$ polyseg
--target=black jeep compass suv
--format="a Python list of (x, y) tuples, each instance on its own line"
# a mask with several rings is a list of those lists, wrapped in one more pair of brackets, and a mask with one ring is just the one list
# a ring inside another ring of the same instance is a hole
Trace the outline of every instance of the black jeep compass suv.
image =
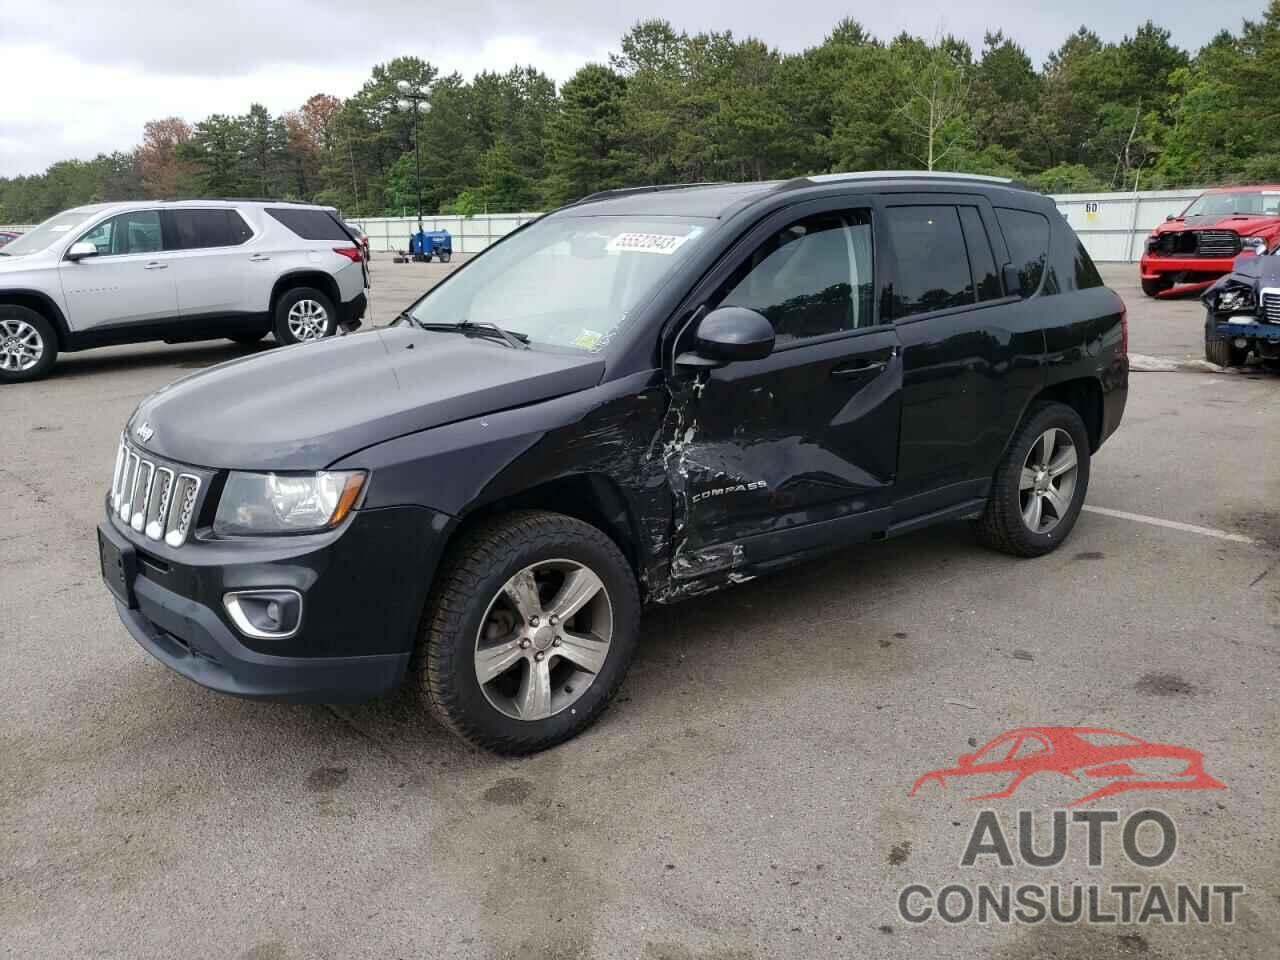
[(127, 629), (154, 657), (208, 688), (249, 697), (335, 702), (371, 698), (408, 681), (443, 724), (472, 742), (504, 752), (530, 752), (565, 740), (596, 719), (620, 684), (637, 645), (641, 604), (690, 598), (847, 544), (899, 535), (936, 522), (968, 518), (982, 543), (1024, 557), (1050, 552), (1071, 532), (1087, 490), (1091, 455), (1120, 423), (1129, 374), (1125, 311), (1050, 200), (1004, 180), (947, 174), (861, 173), (762, 183), (620, 190), (591, 196), (523, 227), (454, 273), (383, 330), (237, 360), (173, 383), (143, 401), (126, 426), (99, 536), (103, 572)]

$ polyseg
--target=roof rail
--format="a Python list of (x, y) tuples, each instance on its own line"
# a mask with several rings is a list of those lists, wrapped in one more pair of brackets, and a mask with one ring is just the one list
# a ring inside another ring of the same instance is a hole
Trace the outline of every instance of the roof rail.
[(998, 184), (1023, 189), (1031, 189), (1024, 183), (1011, 178), (988, 175), (945, 171), (883, 170), (879, 171), (858, 171), (811, 175), (799, 177), (785, 183), (783, 187), (796, 187), (816, 183), (825, 183), (864, 180), (889, 179), (927, 179), (973, 181)]
[(172, 203), (178, 203), (187, 202), (192, 203), (211, 202), (268, 203), (273, 204), (321, 207), (332, 206), (316, 202), (293, 200), (284, 200), (268, 197), (192, 197), (188, 198), (164, 198), (159, 202)]
[(569, 206), (601, 200), (654, 192), (712, 186), (720, 186), (729, 185), (724, 181), (703, 181), (701, 182), (662, 184), (612, 189), (600, 191), (587, 195), (573, 202)]

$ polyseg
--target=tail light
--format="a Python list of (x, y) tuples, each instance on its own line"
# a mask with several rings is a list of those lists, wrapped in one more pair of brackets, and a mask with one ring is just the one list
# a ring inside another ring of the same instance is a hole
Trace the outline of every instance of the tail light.
[(363, 258), (363, 254), (361, 250), (358, 246), (352, 246), (350, 247), (341, 247), (333, 248), (334, 252), (345, 257), (355, 263), (359, 263)]
[(1120, 350), (1120, 354), (1127, 357), (1129, 344), (1128, 331), (1127, 307), (1122, 305), (1120, 316), (1120, 325), (1121, 331)]

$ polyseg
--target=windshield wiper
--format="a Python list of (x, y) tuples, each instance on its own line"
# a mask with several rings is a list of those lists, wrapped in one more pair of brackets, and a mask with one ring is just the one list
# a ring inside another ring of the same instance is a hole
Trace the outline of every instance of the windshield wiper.
[(424, 322), (407, 314), (401, 314), (400, 318), (421, 329), (430, 331), (455, 332), (485, 336), (497, 336), (514, 349), (529, 349), (529, 336), (521, 332), (506, 330), (491, 322), (475, 321), (463, 321), (455, 323), (440, 323)]

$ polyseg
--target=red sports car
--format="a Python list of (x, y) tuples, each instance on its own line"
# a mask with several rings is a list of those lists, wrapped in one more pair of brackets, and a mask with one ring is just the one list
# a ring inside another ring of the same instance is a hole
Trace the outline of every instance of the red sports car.
[(1104, 785), (1070, 802), (1070, 807), (1129, 790), (1168, 789), (1225, 789), (1225, 784), (1204, 772), (1202, 754), (1197, 750), (1170, 744), (1153, 743), (1115, 730), (1085, 727), (1020, 727), (1002, 734), (977, 750), (959, 757), (955, 767), (936, 770), (921, 776), (912, 787), (911, 796), (930, 780), (944, 787), (948, 778), (983, 774), (1010, 777), (1008, 785), (1000, 791), (969, 797), (972, 801), (1009, 797), (1032, 774), (1049, 772), (1064, 775), (1075, 781), (1106, 780)]
[(1275, 248), (1280, 239), (1280, 184), (1242, 187), (1221, 188), (1205, 191), (1180, 214), (1157, 226), (1147, 239), (1140, 265), (1141, 286), (1145, 294), (1154, 297), (1175, 295), (1205, 289), (1222, 276), (1232, 271), (1235, 258)]

